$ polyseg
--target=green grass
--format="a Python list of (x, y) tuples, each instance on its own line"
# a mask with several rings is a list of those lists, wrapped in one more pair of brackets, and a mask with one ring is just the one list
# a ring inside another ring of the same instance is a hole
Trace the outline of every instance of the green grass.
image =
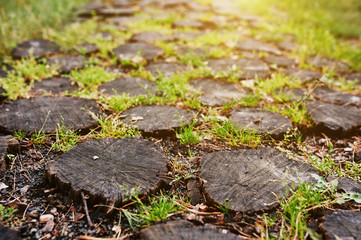
[(31, 38), (41, 38), (43, 31), (50, 28), (59, 29), (67, 22), (71, 22), (72, 18), (71, 14), (77, 6), (85, 4), (89, 0), (64, 0), (60, 1), (56, 0), (0, 0), (0, 57), (3, 56), (9, 55), (11, 49), (19, 42), (27, 40)]
[[(361, 51), (359, 47), (348, 44), (344, 39), (351, 38), (359, 40), (361, 36), (361, 28), (360, 30), (361, 18), (360, 1), (356, 0), (339, 1), (337, 0), (314, 0), (316, 1), (302, 0), (297, 1), (289, 0), (278, 1), (266, 0), (257, 0), (250, 2), (246, 0), (237, 0), (242, 8), (252, 13), (260, 15), (274, 24), (263, 24), (261, 30), (253, 30), (253, 36), (268, 30), (268, 35), (277, 35), (293, 34), (300, 47), (296, 53), (303, 64), (305, 57), (313, 55), (321, 55), (347, 61), (357, 69), (361, 71)], [(278, 40), (283, 40), (283, 37)]]

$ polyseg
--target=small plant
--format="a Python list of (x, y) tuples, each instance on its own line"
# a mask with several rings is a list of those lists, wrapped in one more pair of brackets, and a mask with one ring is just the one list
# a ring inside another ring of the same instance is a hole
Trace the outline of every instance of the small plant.
[(55, 141), (52, 145), (52, 148), (56, 150), (56, 151), (60, 151), (65, 152), (72, 148), (80, 141), (80, 137), (78, 136), (76, 131), (72, 131), (67, 128), (64, 124), (64, 121), (62, 126), (61, 127), (58, 123), (58, 126), (56, 130)]
[(123, 123), (121, 119), (120, 120), (119, 115), (111, 115), (107, 117), (97, 116), (96, 117), (93, 113), (93, 117), (99, 122), (100, 126), (96, 129), (92, 130), (93, 131), (89, 134), (94, 138), (98, 139), (105, 138), (118, 138), (131, 137), (138, 136), (141, 134), (140, 133), (137, 129), (127, 125)]
[(165, 195), (162, 191), (160, 196), (154, 196), (153, 198), (149, 197), (149, 206), (146, 205), (138, 199), (138, 216), (144, 226), (149, 226), (155, 222), (162, 221), (166, 220), (169, 214), (181, 211), (183, 211), (181, 206), (177, 202), (175, 194)]
[(23, 140), (26, 136), (27, 134), (27, 133), (21, 130), (15, 130), (14, 133), (14, 138), (19, 141)]
[(81, 70), (75, 70), (70, 73), (70, 76), (72, 80), (78, 83), (81, 87), (95, 90), (99, 85), (103, 83), (108, 82), (116, 78), (117, 74), (106, 71), (103, 67), (95, 66), (90, 66), (86, 68)]
[(195, 128), (195, 124), (196, 126), (197, 122), (196, 120), (192, 120), (194, 121), (188, 126), (182, 126), (180, 130), (177, 131), (177, 138), (179, 139), (181, 144), (195, 144), (199, 143), (202, 139), (202, 132), (198, 131)]
[(219, 203), (217, 203), (218, 207), (217, 205), (218, 209), (220, 209), (224, 215), (228, 215), (230, 212), (229, 204), (231, 200), (227, 200), (229, 201), (225, 201), (223, 205)]
[(18, 217), (15, 216), (15, 214), (18, 210), (16, 208), (10, 207), (6, 208), (6, 207), (0, 204), (0, 222), (1, 222), (8, 226), (13, 227), (14, 227), (19, 224), (20, 221)]
[(18, 74), (14, 70), (9, 72), (6, 78), (1, 78), (0, 85), (2, 87), (3, 87), (6, 93), (4, 95), (8, 97), (9, 99), (14, 100), (18, 98), (19, 97), (27, 97), (30, 89), (30, 87), (22, 76)]
[(243, 129), (241, 128), (236, 126), (229, 120), (225, 122), (218, 122), (213, 120), (213, 126), (211, 128), (210, 134), (214, 136), (217, 139), (224, 141), (233, 146), (238, 146), (241, 144), (246, 144), (251, 146), (254, 147), (258, 146), (261, 142), (261, 135), (257, 134), (256, 130)]
[(50, 67), (46, 65), (46, 62), (41, 63), (37, 63), (35, 59), (33, 58), (25, 58), (14, 62), (14, 67), (16, 70), (16, 72), (26, 80), (34, 81), (33, 80), (39, 81), (40, 79), (47, 78), (51, 77), (58, 74), (56, 69), (55, 68), (50, 66)]
[(119, 209), (124, 215), (127, 218), (128, 222), (132, 229), (134, 229), (137, 227), (144, 227), (149, 226), (154, 223), (159, 221), (163, 221), (168, 218), (169, 214), (183, 211), (183, 205), (179, 203), (175, 195), (173, 194), (167, 195), (161, 192), (159, 196), (148, 197), (149, 205), (145, 205), (139, 197), (133, 196), (137, 204), (137, 210), (135, 213), (127, 210), (123, 208)]

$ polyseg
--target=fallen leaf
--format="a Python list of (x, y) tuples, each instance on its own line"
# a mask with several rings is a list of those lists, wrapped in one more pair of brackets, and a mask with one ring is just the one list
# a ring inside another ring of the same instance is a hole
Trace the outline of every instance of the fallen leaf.
[(8, 187), (5, 183), (1, 182), (0, 183), (0, 190), (8, 188)]

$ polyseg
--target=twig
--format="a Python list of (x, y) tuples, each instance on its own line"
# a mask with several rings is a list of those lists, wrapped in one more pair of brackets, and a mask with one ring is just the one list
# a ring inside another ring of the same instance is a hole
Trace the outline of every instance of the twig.
[(186, 210), (192, 213), (200, 215), (219, 215), (223, 213), (219, 212), (200, 212), (186, 207), (179, 203), (175, 201), (174, 203), (176, 204), (185, 210)]
[(85, 197), (83, 192), (81, 192), (82, 200), (83, 200), (84, 208), (86, 216), (88, 223), (88, 224), (91, 228), (93, 225), (93, 224), (90, 218), (87, 205)]
[(113, 238), (96, 238), (98, 237), (84, 236), (86, 235), (79, 236), (79, 239), (90, 240), (122, 240), (127, 238), (133, 235), (134, 234), (128, 234), (126, 235), (121, 237)]

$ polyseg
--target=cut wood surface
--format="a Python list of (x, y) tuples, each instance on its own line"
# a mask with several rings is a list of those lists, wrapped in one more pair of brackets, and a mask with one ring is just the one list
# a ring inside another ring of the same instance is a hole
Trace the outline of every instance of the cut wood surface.
[(71, 192), (73, 197), (78, 197), (81, 191), (90, 195), (90, 201), (106, 200), (106, 202), (121, 202), (125, 197), (129, 197), (130, 192), (138, 188), (139, 194), (146, 194), (157, 189), (161, 182), (167, 171), (167, 164), (165, 155), (157, 145), (147, 140), (134, 138), (114, 139), (109, 138), (105, 139), (92, 140), (75, 147), (62, 155), (54, 161), (48, 164), (46, 172), (47, 179), (63, 191), (67, 192)]
[(155, 94), (157, 89), (157, 84), (154, 82), (149, 81), (145, 79), (141, 78), (125, 77), (127, 78), (120, 78), (113, 80), (113, 81), (102, 84), (99, 88), (100, 92), (107, 95), (114, 95), (116, 94), (121, 95), (124, 93), (128, 94), (131, 97), (139, 95), (142, 95)]
[(241, 128), (247, 128), (245, 129), (255, 130), (259, 134), (268, 134), (275, 137), (281, 137), (290, 129), (292, 129), (292, 122), (287, 118), (281, 114), (272, 112), (265, 110), (254, 108), (240, 108), (242, 109), (237, 109), (231, 112), (230, 120), (237, 126)]
[(246, 97), (249, 93), (247, 89), (242, 87), (238, 84), (227, 82), (218, 81), (211, 79), (206, 79), (202, 80), (194, 80), (189, 82), (196, 90), (201, 92), (201, 95), (199, 99), (201, 103), (211, 106), (220, 106), (232, 100), (238, 100), (242, 98), (242, 97)]
[(50, 98), (52, 97), (38, 97), (40, 98), (22, 99), (5, 103), (0, 109), (0, 127), (10, 132), (16, 130), (21, 130), (29, 133), (42, 130), (46, 132), (53, 132), (57, 129), (58, 125), (63, 126), (63, 124), (70, 130), (87, 130), (97, 125), (98, 124), (97, 120), (93, 119), (89, 111), (97, 115), (102, 114), (99, 107), (94, 100), (66, 97)]
[(347, 239), (357, 240), (361, 240), (361, 212), (357, 212), (341, 210), (337, 210), (337, 211), (328, 216), (325, 217), (325, 220), (321, 227), (325, 233), (327, 240), (338, 240), (342, 239), (349, 240)]
[(31, 95), (38, 96), (48, 95), (55, 94), (55, 95), (60, 94), (66, 92), (70, 93), (78, 89), (78, 87), (74, 84), (67, 78), (63, 77), (58, 77), (60, 78), (52, 78), (42, 79), (40, 82), (38, 81), (35, 82), (33, 87), (30, 92)]
[(16, 154), (20, 150), (20, 146), (18, 141), (12, 136), (10, 135), (6, 135), (8, 136), (0, 136), (0, 170), (6, 167), (6, 161), (7, 154)]
[(262, 211), (268, 209), (278, 203), (275, 194), (279, 197), (286, 194), (287, 187), (298, 186), (299, 183), (304, 181), (313, 182), (312, 174), (318, 173), (315, 169), (303, 163), (290, 160), (287, 155), (277, 150), (270, 148), (264, 148), (262, 149), (247, 149), (230, 152), (216, 152), (205, 155), (201, 160), (201, 172), (200, 176), (203, 181), (204, 191), (213, 202), (217, 202), (223, 205), (225, 202), (229, 201), (228, 207), (232, 210), (237, 211)]
[(184, 220), (177, 220), (179, 221), (166, 222), (168, 223), (154, 225), (150, 227), (144, 229), (140, 231), (140, 239), (147, 240), (202, 240), (239, 240), (240, 238), (236, 235), (226, 230), (218, 229), (213, 226), (209, 225), (201, 226), (195, 226), (189, 222)]
[(354, 106), (344, 106), (333, 104), (317, 101), (309, 101), (306, 105), (308, 112), (317, 125), (317, 131), (323, 131), (333, 133), (351, 133), (354, 131), (360, 131), (361, 123), (361, 110)]
[(128, 124), (133, 126), (146, 133), (167, 132), (172, 131), (172, 129), (180, 128), (181, 126), (185, 126), (189, 125), (192, 119), (192, 114), (181, 109), (175, 107), (167, 106), (163, 106), (152, 105), (148, 106), (138, 106), (127, 110), (122, 113), (126, 118), (124, 121)]
[(113, 49), (113, 52), (116, 57), (120, 60), (131, 60), (137, 57), (142, 57), (148, 61), (150, 61), (157, 57), (159, 57), (164, 54), (164, 50), (162, 48), (145, 43), (128, 43), (130, 44), (125, 44)]

